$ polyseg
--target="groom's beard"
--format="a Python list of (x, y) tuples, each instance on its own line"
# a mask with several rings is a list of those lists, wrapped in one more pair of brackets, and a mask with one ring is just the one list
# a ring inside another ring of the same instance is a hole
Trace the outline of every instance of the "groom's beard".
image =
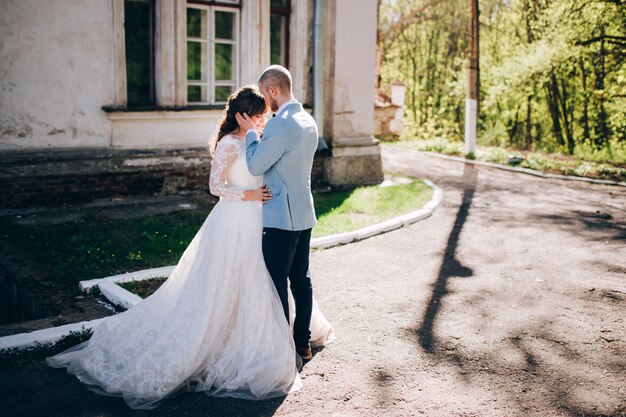
[(279, 107), (275, 99), (274, 98), (270, 98), (269, 101), (270, 107), (273, 113), (277, 112), (279, 108)]

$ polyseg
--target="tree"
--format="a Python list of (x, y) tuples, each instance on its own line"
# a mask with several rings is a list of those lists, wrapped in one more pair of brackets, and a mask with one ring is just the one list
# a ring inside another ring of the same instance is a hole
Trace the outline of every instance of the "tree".
[[(481, 109), (479, 123), (479, 143), (511, 146), (523, 149), (541, 149), (572, 154), (582, 147), (610, 151), (617, 146), (626, 149), (626, 1), (616, 0), (480, 0), (481, 86)], [(464, 110), (466, 69), (465, 64), (469, 52), (468, 11), (467, 0), (379, 0), (380, 85), (383, 89), (394, 81), (403, 81), (407, 87), (406, 117), (407, 127), (405, 135), (413, 137), (445, 137), (461, 140), (463, 133), (462, 121)]]

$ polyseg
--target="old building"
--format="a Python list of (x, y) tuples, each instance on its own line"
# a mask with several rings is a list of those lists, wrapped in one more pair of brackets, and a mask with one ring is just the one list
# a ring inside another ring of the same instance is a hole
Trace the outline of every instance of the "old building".
[(207, 142), (214, 130), (229, 93), (238, 86), (255, 82), (264, 68), (275, 62), (286, 66), (292, 71), (295, 96), (312, 110), (330, 152), (318, 154), (314, 171), (314, 184), (337, 186), (375, 183), (383, 180), (379, 149), (373, 137), (374, 56), (377, 12), (375, 0), (228, 0), (213, 1), (181, 0), (3, 0), (0, 16), (0, 197), (4, 206), (84, 200), (124, 193), (166, 192), (184, 189), (206, 189), (210, 163)]

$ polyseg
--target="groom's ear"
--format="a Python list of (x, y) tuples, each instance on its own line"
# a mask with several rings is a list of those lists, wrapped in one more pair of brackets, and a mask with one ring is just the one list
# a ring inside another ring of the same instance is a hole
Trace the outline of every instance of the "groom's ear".
[(279, 95), (278, 94), (279, 92), (275, 85), (270, 85), (267, 87), (267, 91), (273, 96)]

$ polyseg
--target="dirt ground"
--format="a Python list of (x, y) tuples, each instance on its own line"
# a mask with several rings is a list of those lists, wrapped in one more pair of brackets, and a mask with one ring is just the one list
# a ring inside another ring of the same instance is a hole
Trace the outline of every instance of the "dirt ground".
[(311, 263), (317, 300), (334, 327), (338, 338), (303, 368), (304, 390), (283, 398), (259, 402), (209, 398), (201, 394), (184, 394), (165, 402), (161, 408), (148, 412), (131, 411), (120, 399), (92, 395), (73, 377), (35, 361), (4, 367), (0, 374), (0, 415), (13, 416), (403, 416), (626, 416), (626, 188), (544, 179), (487, 168), (480, 168), (385, 147), (383, 151), (385, 170), (432, 180), (444, 189), (444, 203), (432, 217), (405, 228), (350, 245), (313, 253)]

